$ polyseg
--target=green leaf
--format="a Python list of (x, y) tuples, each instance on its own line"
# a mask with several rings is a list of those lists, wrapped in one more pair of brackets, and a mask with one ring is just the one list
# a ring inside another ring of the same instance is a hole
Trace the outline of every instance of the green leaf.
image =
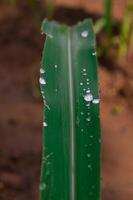
[(42, 25), (42, 32), (45, 32), (46, 38), (41, 64), (40, 75), (40, 85), (44, 103), (43, 141), (43, 147), (42, 170), (40, 188), (40, 196), (41, 200), (100, 200), (100, 136), (99, 113), (98, 78), (97, 80), (97, 66), (95, 37), (93, 32), (91, 20), (86, 20), (72, 27), (61, 25), (56, 22), (49, 22), (45, 19)]

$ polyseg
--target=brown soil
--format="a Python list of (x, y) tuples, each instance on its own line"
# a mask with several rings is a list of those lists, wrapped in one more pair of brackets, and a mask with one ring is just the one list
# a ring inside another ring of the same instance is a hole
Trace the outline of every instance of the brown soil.
[[(60, 6), (64, 6), (70, 8), (75, 8), (73, 9), (77, 8), (80, 9), (78, 8), (82, 8), (87, 12), (89, 12), (97, 14), (103, 14), (104, 12), (104, 0), (54, 0), (52, 1), (56, 4), (54, 5)], [(123, 19), (127, 5), (132, 2), (129, 0), (113, 0), (112, 13), (114, 18), (116, 18), (118, 20)]]
[[(38, 200), (38, 187), (39, 183), (42, 141), (42, 102), (38, 90), (38, 76), (39, 66), (43, 44), (43, 39), (40, 33), (38, 22), (30, 13), (26, 6), (22, 6), (16, 9), (14, 9), (0, 4), (0, 81), (1, 79), (0, 89), (0, 137), (0, 200)], [(133, 86), (131, 65), (127, 63), (123, 65), (123, 62), (118, 65), (111, 64), (109, 61), (104, 64), (103, 59), (100, 64), (99, 71), (101, 98), (101, 113), (102, 135), (102, 182), (103, 200), (133, 200), (133, 135), (133, 125), (132, 127), (133, 107), (132, 101), (133, 95)], [(78, 20), (88, 16), (81, 11), (69, 12), (65, 9), (64, 12), (58, 10), (55, 15), (55, 19), (71, 24)]]

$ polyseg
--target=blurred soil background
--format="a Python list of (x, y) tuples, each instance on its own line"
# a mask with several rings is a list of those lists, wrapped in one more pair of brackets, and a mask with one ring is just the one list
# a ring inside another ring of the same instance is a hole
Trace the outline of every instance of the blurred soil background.
[[(8, 4), (1, 1), (0, 4), (0, 200), (38, 200), (39, 196), (38, 192), (39, 184), (42, 143), (42, 100), (40, 95), (38, 82), (40, 62), (45, 37), (40, 34), (40, 23), (47, 13), (46, 4), (38, 1), (35, 8), (28, 5), (27, 1), (20, 1), (14, 6)], [(99, 57), (99, 76), (101, 103), (102, 144), (102, 200), (133, 200), (133, 78), (133, 56), (132, 51), (133, 47), (130, 43), (130, 49), (125, 58), (116, 59), (116, 49), (111, 50), (109, 55), (106, 54)], [(53, 18), (61, 22), (69, 24), (73, 24), (80, 20), (91, 16), (95, 22), (103, 13), (102, 1), (93, 1), (89, 0), (83, 1), (74, 1), (56, 0), (55, 12)], [(114, 10), (114, 19), (119, 23), (123, 20), (125, 4), (128, 1), (122, 1), (118, 0)], [(106, 39), (104, 33), (97, 35), (98, 46), (101, 48)], [(118, 31), (116, 26), (115, 32)]]

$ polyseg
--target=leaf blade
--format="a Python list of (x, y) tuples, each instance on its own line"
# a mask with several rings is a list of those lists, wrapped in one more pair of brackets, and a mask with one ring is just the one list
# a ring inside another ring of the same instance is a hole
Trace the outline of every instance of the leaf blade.
[[(43, 150), (43, 154), (45, 161), (42, 167), (41, 186), (45, 184), (46, 187), (41, 187), (41, 200), (63, 200), (80, 200), (82, 199), (87, 200), (90, 193), (92, 193), (92, 188), (90, 189), (92, 183), (96, 182), (97, 186), (95, 190), (95, 198), (98, 199), (99, 195), (99, 176), (100, 162), (99, 158), (100, 152), (100, 145), (98, 141), (99, 137), (99, 118), (94, 115), (98, 116), (99, 112), (99, 106), (93, 108), (91, 103), (91, 107), (90, 111), (92, 115), (94, 123), (90, 124), (81, 115), (82, 108), (86, 116), (88, 113), (84, 98), (85, 93), (88, 88), (87, 82), (83, 82), (86, 84), (84, 92), (80, 81), (85, 81), (83, 73), (83, 65), (85, 65), (87, 70), (86, 79), (90, 78), (92, 82), (91, 87), (94, 96), (98, 98), (97, 75), (97, 66), (95, 54), (95, 37), (92, 28), (92, 24), (90, 20), (85, 20), (83, 24), (79, 24), (71, 28), (63, 25), (59, 25), (58, 23), (45, 21), (42, 27), (43, 30), (47, 35), (41, 66), (46, 70), (45, 79), (46, 77), (46, 86), (41, 86), (41, 90), (45, 93), (46, 103), (50, 104), (46, 107), (44, 113), (48, 126), (44, 128), (44, 143), (45, 149)], [(94, 167), (95, 173), (90, 173), (90, 169), (88, 169), (88, 161), (87, 152), (91, 150), (93, 154), (97, 153), (97, 157), (94, 163)], [(96, 140), (93, 141), (94, 145), (93, 150), (89, 149), (85, 147), (86, 143), (89, 145), (88, 137), (92, 131), (96, 136)], [(85, 131), (83, 136), (80, 120), (82, 121)], [(89, 199), (94, 199), (94, 191), (92, 196), (91, 194)], [(96, 122), (96, 128), (93, 127)], [(50, 106), (50, 110), (46, 108)], [(44, 74), (40, 76), (43, 78)], [(47, 175), (49, 171), (49, 176)]]

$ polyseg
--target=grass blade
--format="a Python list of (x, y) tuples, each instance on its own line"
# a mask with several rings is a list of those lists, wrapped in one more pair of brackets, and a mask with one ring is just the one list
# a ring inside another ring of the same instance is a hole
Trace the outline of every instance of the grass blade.
[(46, 11), (46, 15), (48, 19), (52, 19), (55, 11), (55, 4), (53, 0), (47, 0), (45, 1)]
[(87, 20), (72, 27), (61, 25), (55, 22), (49, 22), (45, 20), (42, 26), (42, 32), (46, 32), (46, 40), (42, 58), (40, 73), (40, 84), (45, 106), (44, 107), (43, 140), (44, 146), (43, 153), (42, 170), (40, 188), (40, 196), (41, 200), (87, 200), (89, 197), (89, 200), (100, 199), (100, 136), (99, 113), (98, 81), (97, 78), (97, 65), (94, 33), (93, 32), (91, 20)]
[(109, 39), (111, 37), (112, 33), (113, 24), (112, 17), (112, 1), (110, 0), (105, 0), (105, 26), (106, 34), (107, 32)]
[(120, 58), (126, 55), (128, 51), (128, 49), (132, 40), (133, 34), (133, 4), (129, 5), (131, 4), (129, 4), (126, 10), (126, 13), (124, 18), (123, 21), (121, 28), (120, 39), (119, 55), (119, 59)]

